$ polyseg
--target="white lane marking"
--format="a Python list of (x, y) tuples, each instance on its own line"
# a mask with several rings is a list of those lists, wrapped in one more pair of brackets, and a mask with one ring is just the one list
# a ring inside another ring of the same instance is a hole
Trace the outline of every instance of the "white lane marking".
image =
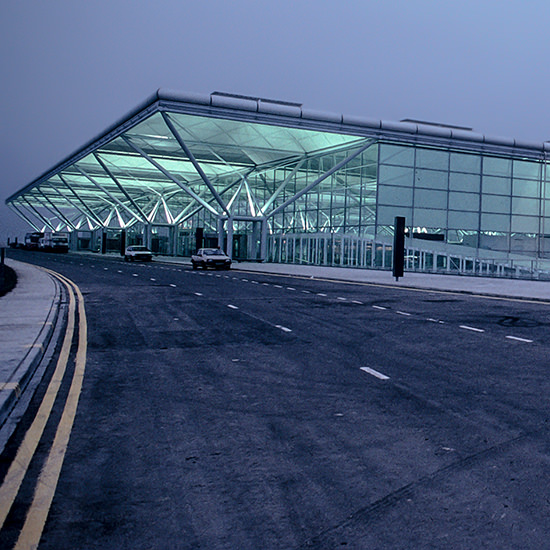
[(508, 339), (528, 343), (533, 343), (533, 340), (527, 339), (522, 338), (509, 335), (505, 337)]
[(109, 269), (106, 267), (103, 269), (107, 271)]
[(460, 325), (460, 328), (471, 331), (481, 333), (485, 332), (485, 330), (474, 327), (472, 327), (464, 325)]
[(138, 274), (134, 273), (133, 275), (134, 277), (138, 277)]
[(317, 293), (317, 296), (326, 297), (327, 297), (327, 294), (321, 293)]
[(384, 307), (375, 305), (373, 305), (372, 308), (380, 310), (385, 310), (388, 308)]
[(278, 289), (284, 288), (280, 285), (272, 285), (276, 288), (280, 288)]
[(262, 283), (262, 286), (269, 286), (269, 283), (264, 283), (266, 282)]
[(254, 280), (250, 282), (253, 284), (259, 284), (259, 282), (258, 281), (254, 281)]
[(410, 316), (412, 315), (411, 313), (403, 312), (398, 310), (397, 309), (396, 314), (406, 316)]
[(116, 272), (121, 273), (122, 273), (122, 270), (119, 270)]
[(154, 278), (150, 278), (151, 281), (156, 281), (156, 279)]
[(286, 287), (287, 290), (295, 291), (296, 289), (292, 287)]
[(197, 296), (203, 296), (203, 294), (198, 292), (193, 293)]
[(440, 324), (445, 324), (445, 322), (437, 319), (429, 318), (428, 317), (427, 321)]
[(366, 367), (362, 367), (359, 369), (381, 380), (389, 380), (389, 377), (373, 369)]
[(337, 300), (342, 301), (346, 301), (348, 300), (344, 297), (337, 297)]
[(176, 288), (177, 285), (173, 284), (171, 284), (168, 286), (175, 288)]
[(275, 325), (275, 327), (280, 329), (281, 330), (285, 332), (292, 332), (292, 330), (286, 327), (279, 325)]
[(310, 294), (311, 292), (307, 290), (302, 290), (301, 292), (306, 294)]
[(364, 305), (363, 304), (361, 301), (353, 300), (352, 303), (360, 305)]
[(240, 309), (236, 306), (231, 304), (228, 304), (227, 308), (228, 306), (231, 309), (237, 310)]

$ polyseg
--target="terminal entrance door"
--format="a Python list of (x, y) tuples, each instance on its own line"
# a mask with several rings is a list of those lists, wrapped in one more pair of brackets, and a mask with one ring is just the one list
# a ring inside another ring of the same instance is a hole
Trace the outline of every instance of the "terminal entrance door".
[(262, 247), (261, 243), (262, 235), (262, 225), (266, 222), (262, 219), (243, 219), (233, 218), (233, 229), (231, 249), (233, 259), (243, 261), (258, 261), (262, 259)]

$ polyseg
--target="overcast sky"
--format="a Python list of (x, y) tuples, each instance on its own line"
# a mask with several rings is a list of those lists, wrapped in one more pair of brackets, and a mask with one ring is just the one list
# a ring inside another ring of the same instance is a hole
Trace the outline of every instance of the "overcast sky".
[(550, 139), (548, 104), (550, 81), (550, 5), (547, 0), (460, 0), (327, 0), (308, 1), (214, 0), (0, 0), (0, 240), (25, 234), (28, 226), (4, 206), (5, 199), (56, 164), (160, 88), (206, 93), (221, 91), (300, 102), (307, 108), (387, 120), (418, 119), (471, 127), (480, 133), (542, 142)]

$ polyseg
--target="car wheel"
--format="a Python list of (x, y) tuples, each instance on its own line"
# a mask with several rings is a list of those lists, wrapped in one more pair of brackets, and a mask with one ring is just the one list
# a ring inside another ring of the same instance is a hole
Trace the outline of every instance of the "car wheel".
[(197, 269), (197, 266), (195, 262), (192, 262), (192, 269), (195, 270)]

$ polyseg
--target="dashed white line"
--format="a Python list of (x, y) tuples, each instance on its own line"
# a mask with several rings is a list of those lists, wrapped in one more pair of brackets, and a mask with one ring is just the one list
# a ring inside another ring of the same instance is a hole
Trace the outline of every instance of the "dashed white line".
[(404, 316), (411, 316), (412, 314), (410, 313), (397, 310), (396, 309), (396, 314)]
[(135, 273), (131, 275), (135, 276), (133, 277), (138, 277), (138, 274)]
[(484, 329), (480, 329), (475, 327), (471, 327), (466, 325), (460, 325), (460, 328), (463, 329), (475, 332), (482, 333), (486, 331)]
[(177, 285), (173, 284), (171, 284), (168, 286), (175, 288), (176, 288)]
[(389, 380), (389, 377), (375, 370), (368, 367), (362, 367), (359, 369), (381, 380)]
[(432, 318), (428, 318), (427, 321), (440, 324), (445, 324), (445, 322), (444, 321)]
[(533, 343), (533, 340), (527, 339), (522, 338), (509, 335), (505, 337), (508, 339), (528, 343)]
[(286, 287), (287, 290), (295, 291), (296, 289), (292, 287)]
[(276, 288), (280, 288), (278, 289), (284, 288), (280, 285), (272, 285)]
[(311, 292), (307, 290), (303, 290), (300, 292), (307, 294), (311, 294)]
[(203, 296), (203, 294), (198, 292), (193, 293), (197, 296)]
[(275, 325), (276, 328), (278, 328), (284, 332), (292, 332), (292, 330), (286, 327), (279, 325)]
[(363, 305), (363, 302), (355, 300), (352, 300), (352, 303), (360, 305)]
[(344, 297), (337, 297), (337, 300), (342, 301), (346, 301), (348, 300)]
[(327, 297), (327, 294), (321, 293), (317, 293), (317, 296), (326, 297)]
[(387, 308), (385, 307), (374, 305), (373, 304), (372, 308), (380, 310), (387, 310)]
[(150, 278), (151, 281), (156, 281), (156, 279), (154, 278)]
[(234, 310), (238, 310), (239, 308), (237, 306), (230, 304), (228, 304), (227, 307)]
[(254, 281), (254, 280), (250, 282), (253, 284), (259, 284), (259, 282), (258, 281)]

